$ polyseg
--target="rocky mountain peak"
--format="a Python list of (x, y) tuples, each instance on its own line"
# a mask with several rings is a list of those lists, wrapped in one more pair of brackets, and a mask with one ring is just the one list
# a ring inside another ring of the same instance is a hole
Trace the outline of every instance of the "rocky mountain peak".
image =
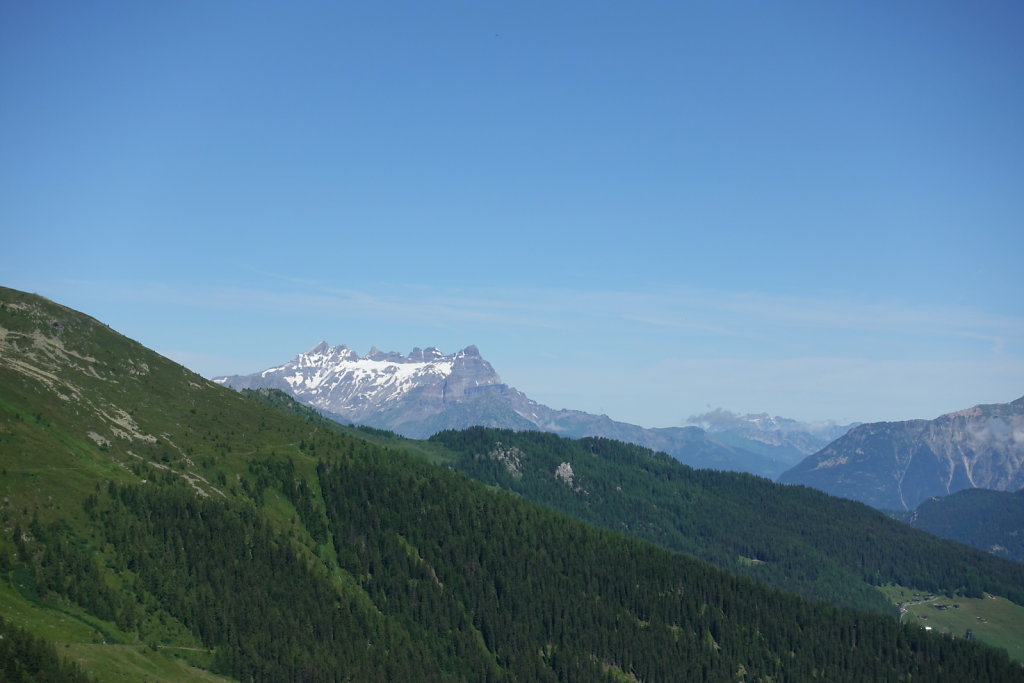
[(356, 352), (344, 345), (332, 347), (325, 341), (322, 341), (307, 351), (298, 355), (290, 363), (301, 366), (318, 365), (324, 365), (338, 362), (346, 360), (358, 360), (359, 356)]
[[(483, 387), (502, 387), (501, 379), (474, 345), (447, 356), (433, 346), (425, 349), (416, 346), (407, 357), (395, 351), (385, 352), (374, 346), (363, 358), (344, 345), (332, 347), (323, 341), (288, 363), (250, 375), (215, 378), (215, 382), (237, 389), (273, 388), (285, 391), (301, 401), (353, 423), (373, 423), (398, 430), (409, 421), (418, 424), (449, 410), (451, 406), (462, 402)], [(379, 418), (383, 413), (388, 416), (383, 423)]]
[(322, 355), (326, 354), (331, 351), (330, 345), (325, 341), (321, 341), (303, 354), (308, 356), (317, 355)]
[(366, 359), (377, 361), (406, 362), (412, 359), (408, 359), (396, 351), (384, 352), (374, 346), (366, 355)]
[(427, 347), (425, 350), (418, 347), (414, 347), (408, 356), (408, 360), (412, 362), (431, 362), (439, 360), (443, 358), (444, 354), (435, 347)]
[(931, 496), (944, 496), (964, 489), (975, 488), (1014, 491), (1024, 486), (1024, 400), (1010, 403), (981, 405), (941, 416), (933, 420), (870, 423), (857, 427), (786, 472), (779, 478), (779, 482), (809, 485), (832, 494), (855, 499), (882, 509), (910, 510)]

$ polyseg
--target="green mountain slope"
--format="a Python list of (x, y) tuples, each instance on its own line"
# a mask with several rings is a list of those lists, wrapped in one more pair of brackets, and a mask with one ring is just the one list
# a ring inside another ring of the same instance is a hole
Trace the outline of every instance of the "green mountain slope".
[(432, 444), (411, 455), (385, 435), (325, 425), (313, 416), (289, 414), (208, 382), (82, 315), (35, 296), (0, 289), (0, 612), (16, 626), (54, 643), (98, 680), (180, 680), (221, 674), (237, 680), (605, 680), (1023, 680), (1024, 673), (1003, 654), (966, 641), (933, 637), (883, 616), (815, 604), (639, 541), (581, 524), (429, 462)]
[(498, 486), (582, 520), (648, 540), (803, 595), (843, 605), (885, 612), (894, 610), (875, 587), (884, 583), (918, 586), (934, 592), (960, 593), (980, 597), (983, 591), (1002, 595), (1024, 605), (1024, 567), (911, 529), (864, 504), (832, 497), (805, 487), (784, 486), (748, 474), (691, 469), (666, 455), (611, 440), (590, 438), (574, 441), (547, 434), (477, 428), (459, 432), (443, 432), (430, 439), (460, 454), (454, 467), (488, 484)]

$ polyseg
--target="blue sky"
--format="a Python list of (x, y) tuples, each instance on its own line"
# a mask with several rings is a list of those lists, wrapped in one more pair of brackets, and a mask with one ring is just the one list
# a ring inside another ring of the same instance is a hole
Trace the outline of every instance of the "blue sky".
[(552, 407), (582, 409), (649, 426), (673, 426), (712, 406), (805, 419), (876, 420), (929, 417), (982, 402), (1010, 401), (1024, 394), (1024, 9), (1018, 2), (933, 2), (180, 2), (0, 3), (0, 284), (39, 293), (89, 314), (206, 376), (257, 371), (288, 359), (323, 339), (360, 351), (435, 346), (449, 352), (474, 343), (508, 383)]

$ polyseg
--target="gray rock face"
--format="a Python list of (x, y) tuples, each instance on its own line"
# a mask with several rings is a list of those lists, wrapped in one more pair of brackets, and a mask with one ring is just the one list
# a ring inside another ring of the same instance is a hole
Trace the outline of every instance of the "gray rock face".
[(873, 423), (859, 426), (781, 475), (779, 482), (809, 485), (835, 495), (859, 500), (880, 509), (910, 510), (931, 496), (944, 496), (970, 487), (1014, 492), (1024, 486), (1024, 402), (1023, 397), (1011, 403), (983, 405), (945, 415), (933, 420)]
[(552, 432), (567, 437), (599, 436), (634, 443), (667, 453), (688, 464), (697, 467), (750, 472), (774, 478), (791, 463), (711, 438), (699, 427), (649, 429), (574, 410), (556, 410), (529, 399), (525, 394), (505, 384), (474, 345), (447, 356), (435, 348), (415, 348), (406, 356), (373, 348), (364, 358), (345, 346), (332, 347), (324, 341), (282, 365), (249, 375), (219, 377), (212, 381), (236, 389), (277, 388), (339, 421), (388, 429), (412, 438), (425, 438), (439, 431), (479, 426)]

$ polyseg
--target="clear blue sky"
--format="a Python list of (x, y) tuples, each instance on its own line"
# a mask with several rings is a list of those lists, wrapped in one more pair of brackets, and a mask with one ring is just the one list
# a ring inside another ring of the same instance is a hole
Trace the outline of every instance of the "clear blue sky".
[(1024, 395), (1024, 4), (1017, 2), (754, 2), (210, 2), (4, 2), (0, 16), (0, 284), (35, 291), (88, 314), (205, 375), (253, 372), (284, 361), (324, 339), (360, 351), (436, 346), (447, 352), (475, 343), (508, 383), (550, 406), (582, 409), (649, 426), (674, 426), (710, 406), (808, 419), (871, 420), (929, 417), (982, 402), (1003, 402)]

